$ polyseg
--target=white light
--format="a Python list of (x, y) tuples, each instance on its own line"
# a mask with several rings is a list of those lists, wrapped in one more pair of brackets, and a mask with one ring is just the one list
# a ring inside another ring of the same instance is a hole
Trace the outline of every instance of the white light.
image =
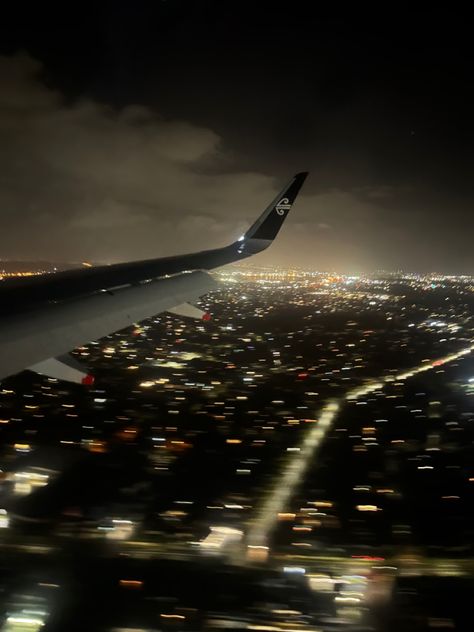
[(31, 632), (38, 630), (44, 626), (45, 621), (38, 617), (23, 615), (12, 615), (7, 617), (6, 624), (2, 629), (7, 631), (10, 630), (27, 630)]
[(4, 509), (0, 509), (0, 528), (8, 528), (9, 524), (9, 520), (7, 511)]
[(238, 542), (242, 539), (243, 535), (242, 531), (234, 528), (222, 526), (211, 526), (209, 535), (199, 543), (202, 548), (214, 550), (221, 549), (229, 544)]

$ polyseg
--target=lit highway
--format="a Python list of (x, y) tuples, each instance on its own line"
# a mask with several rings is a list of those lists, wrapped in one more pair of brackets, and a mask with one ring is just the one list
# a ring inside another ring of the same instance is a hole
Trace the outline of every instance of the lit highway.
[(313, 462), (324, 439), (332, 427), (345, 401), (352, 401), (381, 389), (387, 384), (396, 381), (404, 381), (420, 373), (428, 371), (454, 361), (474, 351), (474, 343), (458, 351), (434, 360), (426, 360), (410, 370), (402, 372), (394, 376), (390, 376), (377, 380), (370, 381), (362, 386), (349, 390), (343, 397), (331, 400), (323, 407), (317, 416), (318, 420), (304, 436), (300, 446), (292, 452), (274, 486), (264, 500), (256, 517), (250, 526), (247, 535), (247, 543), (250, 548), (267, 546), (268, 539), (276, 524), (279, 514), (285, 511), (287, 504), (303, 481), (308, 468)]

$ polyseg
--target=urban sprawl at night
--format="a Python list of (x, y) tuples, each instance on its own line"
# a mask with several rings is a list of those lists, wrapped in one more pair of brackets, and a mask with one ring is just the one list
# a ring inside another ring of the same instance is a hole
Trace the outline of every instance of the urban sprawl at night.
[(2, 630), (153, 630), (157, 629), (348, 630), (410, 629), (422, 611), (437, 628), (448, 629), (464, 616), (473, 577), (474, 415), (474, 277), (388, 273), (350, 276), (307, 271), (234, 266), (214, 274), (221, 286), (198, 303), (212, 318), (202, 323), (165, 313), (75, 350), (74, 355), (96, 378), (88, 388), (28, 372), (2, 380), (0, 395), (0, 525)]

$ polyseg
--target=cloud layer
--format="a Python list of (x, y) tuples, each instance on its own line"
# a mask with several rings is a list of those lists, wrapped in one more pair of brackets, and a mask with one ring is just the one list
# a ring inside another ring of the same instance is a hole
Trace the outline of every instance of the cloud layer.
[[(118, 110), (86, 98), (66, 103), (62, 94), (44, 83), (42, 65), (24, 53), (0, 59), (0, 258), (112, 262), (169, 255), (223, 245), (236, 238), (252, 222), (285, 182), (268, 174), (272, 166), (289, 177), (286, 154), (268, 150), (268, 160), (261, 160), (262, 170), (243, 170), (244, 158), (211, 128), (162, 117), (155, 109), (133, 104)], [(457, 222), (446, 223), (443, 198), (409, 186), (367, 183), (363, 180), (345, 189), (331, 187), (331, 176), (310, 163), (300, 167), (314, 170), (274, 247), (253, 261), (345, 271), (365, 271), (383, 267), (387, 269), (449, 269), (442, 265), (444, 259), (452, 261), (451, 271), (470, 271), (470, 231), (456, 228)]]
[(45, 86), (40, 79), (41, 66), (25, 54), (9, 58), (0, 58), (0, 209), (2, 220), (0, 247), (2, 257), (115, 260), (164, 255), (193, 248), (211, 246), (232, 238), (276, 191), (271, 177), (256, 173), (217, 173), (224, 151), (221, 139), (211, 130), (183, 121), (164, 120), (156, 113), (142, 106), (130, 106), (119, 112), (86, 99), (67, 106), (59, 94)]

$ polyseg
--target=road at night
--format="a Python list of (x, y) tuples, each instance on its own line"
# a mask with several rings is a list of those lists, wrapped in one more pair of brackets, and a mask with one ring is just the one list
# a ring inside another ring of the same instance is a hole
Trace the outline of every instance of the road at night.
[(278, 520), (278, 515), (286, 510), (288, 503), (302, 482), (309, 467), (313, 462), (323, 441), (346, 401), (356, 400), (377, 390), (392, 382), (406, 380), (420, 373), (425, 372), (449, 363), (471, 353), (474, 349), (474, 343), (456, 352), (431, 361), (427, 360), (412, 369), (400, 373), (394, 376), (388, 376), (378, 380), (370, 381), (362, 386), (350, 390), (342, 397), (331, 400), (324, 406), (316, 417), (318, 421), (312, 427), (304, 436), (300, 445), (293, 453), (286, 463), (273, 488), (264, 500), (256, 518), (252, 523), (247, 534), (247, 543), (249, 547), (266, 547), (270, 536)]

